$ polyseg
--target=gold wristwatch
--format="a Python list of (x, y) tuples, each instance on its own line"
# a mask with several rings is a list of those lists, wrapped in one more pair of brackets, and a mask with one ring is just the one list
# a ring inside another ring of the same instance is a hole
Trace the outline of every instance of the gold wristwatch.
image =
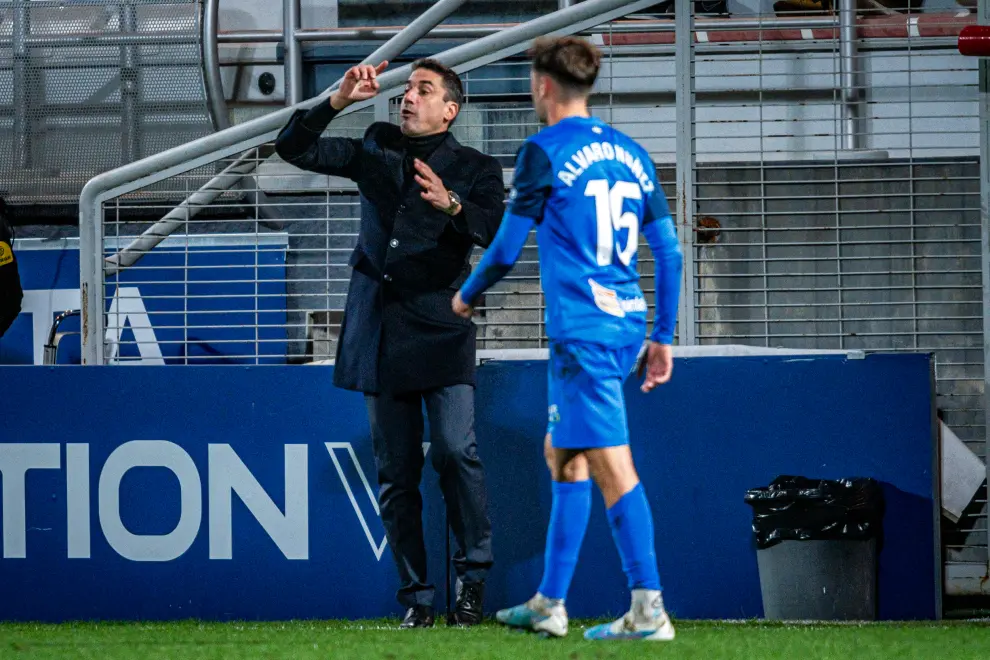
[(449, 198), (450, 204), (447, 208), (443, 209), (446, 214), (453, 216), (457, 212), (462, 205), (460, 198), (457, 193), (451, 190), (447, 191)]

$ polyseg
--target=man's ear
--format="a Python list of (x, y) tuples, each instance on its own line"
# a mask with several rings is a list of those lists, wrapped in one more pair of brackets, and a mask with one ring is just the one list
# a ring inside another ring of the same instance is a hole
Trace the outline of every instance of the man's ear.
[(445, 105), (444, 114), (444, 119), (448, 125), (451, 124), (459, 113), (459, 105), (453, 102), (449, 102)]

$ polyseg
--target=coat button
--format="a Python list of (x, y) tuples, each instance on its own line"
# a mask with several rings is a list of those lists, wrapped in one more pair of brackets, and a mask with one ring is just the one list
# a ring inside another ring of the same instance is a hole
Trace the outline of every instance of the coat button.
[(384, 280), (388, 282), (391, 282), (392, 280), (392, 276), (389, 274), (385, 274), (384, 276)]
[(395, 248), (399, 245), (399, 241), (398, 240), (393, 238), (390, 242), (390, 246), (393, 248)]

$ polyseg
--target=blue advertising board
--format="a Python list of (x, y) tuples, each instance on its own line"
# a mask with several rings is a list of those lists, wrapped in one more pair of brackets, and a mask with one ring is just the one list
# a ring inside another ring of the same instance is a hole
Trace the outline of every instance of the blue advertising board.
[[(396, 575), (375, 502), (377, 490), (368, 424), (361, 394), (333, 389), (330, 366), (175, 367), (0, 367), (0, 398), (13, 413), (5, 421), (0, 442), (3, 503), (0, 620), (358, 618), (396, 615)], [(763, 615), (756, 555), (744, 493), (783, 474), (825, 478), (869, 476), (881, 481), (887, 501), (879, 577), (880, 616), (885, 619), (931, 619), (940, 616), (940, 572), (935, 425), (931, 358), (927, 355), (873, 355), (860, 360), (841, 357), (678, 358), (672, 382), (649, 396), (626, 383), (634, 457), (653, 509), (660, 567), (668, 605), (678, 618), (742, 619)], [(545, 361), (486, 362), (479, 370), (476, 419), (480, 454), (486, 465), (496, 561), (488, 582), (486, 610), (512, 605), (531, 596), (540, 581), (551, 490), (541, 451), (546, 418)], [(603, 616), (624, 611), (628, 595), (601, 501), (597, 496), (568, 605), (573, 617)], [(445, 598), (445, 522), (435, 474), (426, 467), (423, 486), (428, 546), (441, 609)]]
[[(286, 297), (285, 270), (287, 237), (283, 234), (221, 235), (172, 236), (119, 275), (107, 279), (106, 292), (108, 359), (147, 364), (222, 364), (255, 363), (254, 355), (260, 355), (259, 364), (284, 363), (286, 352)], [(21, 314), (0, 341), (0, 364), (42, 364), (44, 345), (55, 317), (63, 311), (80, 309), (78, 239), (41, 240), (29, 239), (14, 243), (24, 295)], [(59, 346), (59, 364), (78, 364), (81, 356), (78, 336), (70, 336)], [(108, 255), (129, 243), (128, 238), (106, 240)], [(79, 332), (78, 318), (69, 319), (60, 331)]]

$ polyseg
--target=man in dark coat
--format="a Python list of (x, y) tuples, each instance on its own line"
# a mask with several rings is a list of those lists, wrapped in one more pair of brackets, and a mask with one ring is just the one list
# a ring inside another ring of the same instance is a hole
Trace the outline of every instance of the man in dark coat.
[(495, 159), (458, 143), (448, 130), (462, 104), (463, 90), (458, 74), (437, 61), (421, 60), (414, 63), (402, 102), (400, 125), (373, 123), (360, 140), (320, 136), (337, 113), (352, 103), (374, 97), (380, 88), (376, 77), (387, 65), (360, 65), (348, 70), (338, 90), (321, 104), (293, 116), (277, 138), (276, 151), (285, 161), (306, 170), (355, 180), (361, 197), (361, 224), (357, 245), (348, 263), (353, 267), (336, 356), (334, 384), (365, 393), (378, 474), (380, 512), (400, 578), (399, 601), (407, 610), (401, 627), (428, 627), (434, 624), (434, 586), (428, 581), (419, 486), (425, 458), (422, 447), (424, 401), (431, 433), (429, 455), (438, 475), (457, 549), (452, 559), (458, 576), (454, 621), (463, 626), (481, 622), (484, 580), (493, 561), (484, 471), (477, 452), (474, 430), (474, 403), (476, 326), (452, 313), (451, 300), (470, 272), (468, 257), (474, 245), (488, 246), (498, 229), (504, 209), (504, 186), (501, 167)]
[(0, 197), (0, 337), (2, 337), (21, 311), (21, 304), (23, 295), (16, 258), (13, 252), (13, 234), (8, 220), (7, 209), (4, 200)]

